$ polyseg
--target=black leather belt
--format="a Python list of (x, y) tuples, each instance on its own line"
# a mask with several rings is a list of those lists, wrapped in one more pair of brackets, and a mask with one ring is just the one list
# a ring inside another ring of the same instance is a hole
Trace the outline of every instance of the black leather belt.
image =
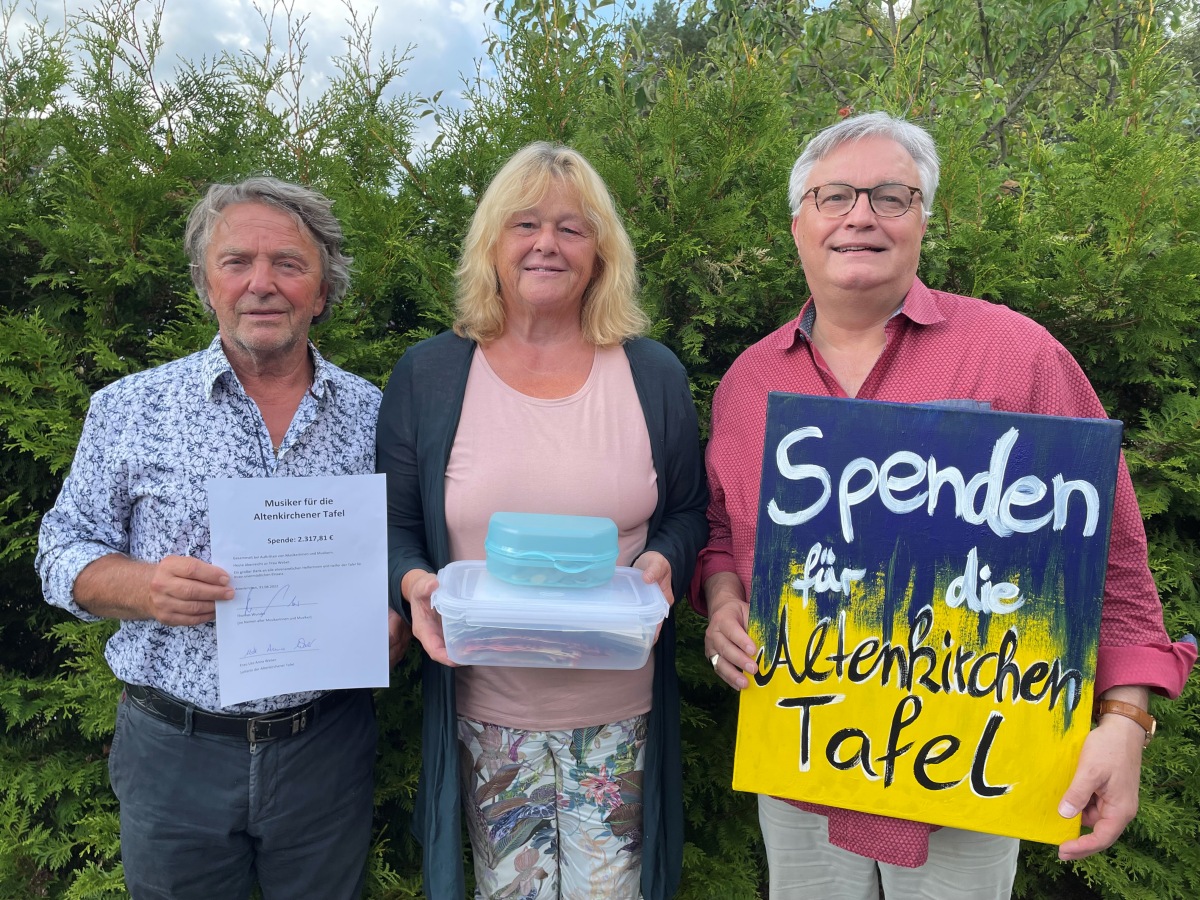
[(332, 691), (303, 706), (288, 708), (260, 714), (243, 715), (211, 713), (178, 700), (156, 689), (142, 685), (126, 684), (125, 692), (133, 704), (153, 717), (181, 728), (186, 726), (190, 710), (192, 731), (244, 738), (253, 748), (256, 743), (275, 740), (302, 732), (313, 723), (318, 712), (327, 712), (346, 700), (355, 692), (344, 690)]

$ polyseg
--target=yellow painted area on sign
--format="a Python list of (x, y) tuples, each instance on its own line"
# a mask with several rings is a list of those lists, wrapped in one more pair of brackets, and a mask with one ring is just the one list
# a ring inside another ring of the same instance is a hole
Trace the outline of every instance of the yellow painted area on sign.
[[(885, 615), (884, 583), (904, 583), (904, 573), (877, 572), (855, 583), (834, 617), (818, 618), (815, 605), (786, 588), (778, 604), (787, 629), (759, 658), (760, 677), (771, 676), (741, 693), (734, 788), (839, 807), (1057, 844), (1079, 835), (1080, 819), (1061, 819), (1056, 807), (1072, 776), (1081, 746), (1089, 730), (1094, 654), (1082, 671), (1064, 664), (1066, 633), (1056, 600), (1028, 596), (1022, 609), (1003, 615), (974, 612), (964, 604), (951, 609), (946, 600), (950, 576), (940, 577), (933, 598), (914, 598), (911, 576), (903, 602), (893, 602), (896, 614)], [(751, 635), (762, 645), (765, 630), (755, 622)]]

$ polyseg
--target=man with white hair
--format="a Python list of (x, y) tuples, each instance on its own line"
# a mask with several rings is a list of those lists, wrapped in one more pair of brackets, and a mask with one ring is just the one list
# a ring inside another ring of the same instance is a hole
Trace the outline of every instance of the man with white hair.
[[(326, 198), (308, 188), (264, 176), (233, 184), (214, 184), (190, 213), (185, 240), (196, 290), (220, 328), (209, 348), (122, 379), (95, 393), (69, 476), (40, 530), (37, 563), (47, 601), (85, 620), (116, 619), (121, 624), (106, 646), (106, 659), (124, 685), (109, 760), (111, 782), (120, 802), (121, 849), (126, 885), (132, 897), (202, 900), (247, 898), (256, 880), (266, 899), (307, 897), (350, 900), (361, 895), (372, 829), (374, 764), (377, 732), (372, 696), (367, 689), (291, 694), (223, 707), (219, 704), (215, 608), (234, 597), (228, 573), (211, 563), (206, 479), (217, 477), (255, 478), (367, 474), (375, 471), (375, 425), (381, 394), (375, 386), (325, 361), (308, 338), (311, 325), (324, 319), (349, 288), (349, 258), (342, 253), (342, 231)], [(393, 664), (408, 644), (409, 628), (392, 612), (388, 631)]]
[[(842, 121), (814, 137), (793, 167), (789, 190), (794, 238), (811, 296), (795, 319), (746, 350), (733, 364), (714, 395), (707, 467), (710, 484), (710, 538), (697, 571), (696, 608), (709, 616), (704, 648), (720, 678), (739, 691), (756, 670), (756, 648), (747, 626), (768, 392), (772, 391), (909, 403), (945, 403), (1012, 412), (1095, 418), (1106, 414), (1077, 362), (1043, 327), (1005, 307), (927, 288), (915, 275), (938, 180), (938, 157), (933, 141), (922, 128), (882, 113), (870, 113)], [(1104, 598), (1096, 682), (1098, 724), (1085, 741), (1073, 780), (1057, 808), (1067, 819), (1080, 813), (1091, 832), (1060, 845), (1061, 859), (1077, 860), (1111, 846), (1136, 813), (1141, 753), (1155, 727), (1147, 709), (1150, 690), (1177, 697), (1197, 656), (1194, 644), (1171, 643), (1163, 628), (1161, 605), (1147, 564), (1146, 536), (1124, 459), (1120, 460)], [(771, 900), (797, 900), (818, 895), (826, 900), (877, 900), (881, 887), (886, 896), (991, 900), (1010, 896), (1019, 845), (1016, 839), (761, 796), (759, 808), (769, 867)]]

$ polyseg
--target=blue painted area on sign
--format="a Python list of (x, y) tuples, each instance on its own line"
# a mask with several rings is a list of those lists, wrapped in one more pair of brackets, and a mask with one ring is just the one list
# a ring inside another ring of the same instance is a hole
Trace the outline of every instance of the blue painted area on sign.
[(873, 608), (882, 641), (892, 642), (897, 621), (913, 625), (923, 607), (977, 611), (977, 642), (986, 648), (1014, 624), (1034, 617), (1047, 627), (1064, 663), (1092, 681), (1122, 423), (998, 412), (936, 404), (899, 404), (774, 393), (769, 397), (751, 611), (767, 660), (775, 653), (784, 603), (801, 604), (815, 620), (836, 619), (856, 592), (883, 598)]

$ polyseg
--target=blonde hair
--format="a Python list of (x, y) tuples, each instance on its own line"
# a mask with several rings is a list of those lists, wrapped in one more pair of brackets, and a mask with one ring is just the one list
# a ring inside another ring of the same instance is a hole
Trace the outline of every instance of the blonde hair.
[(581, 325), (585, 339), (597, 346), (613, 346), (647, 331), (649, 319), (637, 304), (636, 254), (603, 179), (580, 153), (562, 145), (537, 141), (516, 152), (494, 177), (480, 200), (464, 240), (461, 258), (456, 274), (456, 334), (484, 343), (500, 336), (505, 328), (505, 311), (496, 270), (495, 249), (505, 222), (515, 213), (535, 206), (556, 183), (574, 191), (582, 213), (595, 233), (596, 261), (593, 276), (582, 297)]

